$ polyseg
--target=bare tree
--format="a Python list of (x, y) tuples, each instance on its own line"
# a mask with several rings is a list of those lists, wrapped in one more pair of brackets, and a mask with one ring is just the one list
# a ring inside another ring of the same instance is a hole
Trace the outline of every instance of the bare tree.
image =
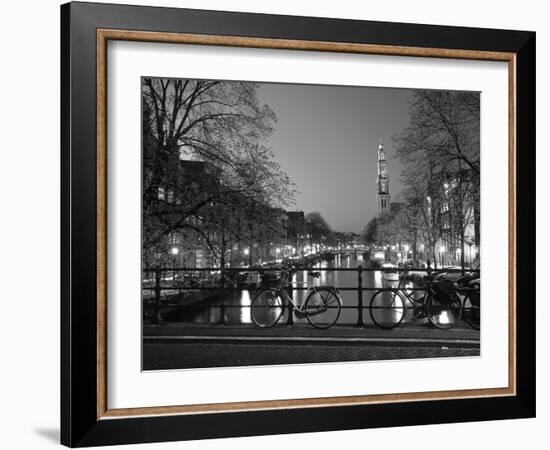
[(478, 174), (480, 170), (480, 154), (479, 150), (480, 136), (479, 94), (466, 92), (432, 91), (415, 91), (410, 111), (410, 123), (406, 130), (393, 139), (397, 145), (399, 157), (405, 162), (412, 163), (422, 157), (428, 152), (432, 155), (432, 159), (441, 165), (461, 161), (464, 167), (469, 169)]
[(420, 226), (419, 230), (427, 244), (435, 265), (435, 245), (441, 239), (458, 240), (461, 251), (461, 263), (464, 267), (464, 228), (473, 220), (475, 224), (476, 243), (479, 243), (479, 175), (480, 171), (479, 108), (479, 93), (464, 92), (416, 91), (411, 105), (409, 125), (404, 132), (394, 137), (394, 141), (399, 158), (403, 165), (402, 179), (405, 186), (407, 202), (415, 207)]
[(376, 234), (378, 225), (378, 221), (377, 217), (373, 217), (364, 227), (361, 233), (361, 237), (363, 242), (368, 245), (372, 245), (376, 243)]
[[(272, 151), (263, 144), (272, 132), (276, 117), (272, 110), (258, 101), (257, 84), (248, 82), (222, 82), (218, 81), (142, 78), (143, 120), (143, 198), (144, 220), (144, 249), (157, 247), (170, 233), (185, 230), (198, 234), (214, 255), (225, 246), (219, 236), (235, 236), (235, 230), (229, 230), (229, 226), (236, 226), (236, 221), (229, 218), (228, 214), (243, 215), (244, 197), (274, 208), (279, 208), (293, 203), (294, 186), (274, 158)], [(182, 159), (204, 163), (203, 173), (183, 173), (178, 168)], [(170, 195), (171, 201), (158, 202), (159, 198)], [(220, 249), (214, 242), (222, 242)]]

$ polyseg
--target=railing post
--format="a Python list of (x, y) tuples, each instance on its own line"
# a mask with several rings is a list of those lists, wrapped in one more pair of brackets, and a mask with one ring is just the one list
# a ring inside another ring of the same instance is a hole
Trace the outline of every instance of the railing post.
[(220, 316), (219, 325), (224, 325), (225, 323), (225, 301), (226, 293), (225, 282), (225, 278), (221, 278), (221, 299), (220, 312)]
[(225, 320), (225, 307), (224, 300), (222, 299), (220, 307), (220, 318), (219, 325), (225, 325), (226, 321)]
[(158, 324), (163, 320), (160, 314), (161, 292), (161, 273), (159, 269), (155, 269), (155, 287), (154, 291), (155, 293), (155, 297), (153, 313), (152, 321), (154, 324)]
[[(293, 326), (294, 322), (293, 312), (293, 308), (292, 304), (288, 300), (287, 305), (288, 315), (287, 322), (287, 326)], [(291, 272), (289, 276), (288, 290), (288, 294), (292, 299), (293, 297), (293, 281), (294, 273)]]
[(362, 265), (357, 266), (358, 278), (358, 286), (357, 290), (358, 298), (358, 312), (357, 327), (364, 327), (363, 312), (363, 288), (362, 284), (363, 280), (362, 273), (363, 269)]

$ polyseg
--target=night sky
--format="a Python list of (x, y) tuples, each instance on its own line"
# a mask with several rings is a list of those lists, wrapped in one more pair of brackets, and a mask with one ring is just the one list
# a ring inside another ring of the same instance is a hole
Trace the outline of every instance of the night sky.
[(268, 144), (274, 151), (276, 159), (297, 186), (296, 208), (307, 212), (320, 211), (334, 231), (350, 231), (359, 232), (370, 219), (376, 215), (376, 169), (378, 139), (383, 138), (388, 164), (391, 200), (398, 201), (402, 188), (400, 181), (401, 165), (396, 158), (391, 138), (395, 134), (400, 133), (408, 124), (409, 103), (412, 98), (412, 89), (403, 89), (263, 83), (258, 92), (260, 101), (269, 105), (279, 118)]

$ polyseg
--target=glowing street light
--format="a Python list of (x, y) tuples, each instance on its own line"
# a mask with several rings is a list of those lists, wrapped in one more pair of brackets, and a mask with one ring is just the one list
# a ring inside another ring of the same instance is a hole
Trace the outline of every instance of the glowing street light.
[(442, 267), (444, 264), (444, 254), (446, 249), (444, 245), (440, 245), (439, 252), (440, 250), (440, 263)]
[[(170, 249), (170, 252), (173, 257), (173, 262), (172, 260), (173, 267), (174, 269), (176, 268), (177, 256), (179, 252), (179, 249), (175, 246)], [(175, 270), (173, 273), (173, 276), (175, 280)]]

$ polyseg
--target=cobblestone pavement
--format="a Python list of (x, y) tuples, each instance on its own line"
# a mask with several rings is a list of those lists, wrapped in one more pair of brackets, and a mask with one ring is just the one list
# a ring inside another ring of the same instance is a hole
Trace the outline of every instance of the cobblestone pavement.
[(198, 340), (176, 342), (146, 342), (143, 347), (143, 370), (177, 369), (207, 367), (305, 363), (382, 360), (450, 357), (479, 356), (480, 352), (479, 346), (446, 346), (438, 344), (430, 345), (412, 345), (364, 343), (274, 343), (264, 344), (256, 342), (206, 342)]

